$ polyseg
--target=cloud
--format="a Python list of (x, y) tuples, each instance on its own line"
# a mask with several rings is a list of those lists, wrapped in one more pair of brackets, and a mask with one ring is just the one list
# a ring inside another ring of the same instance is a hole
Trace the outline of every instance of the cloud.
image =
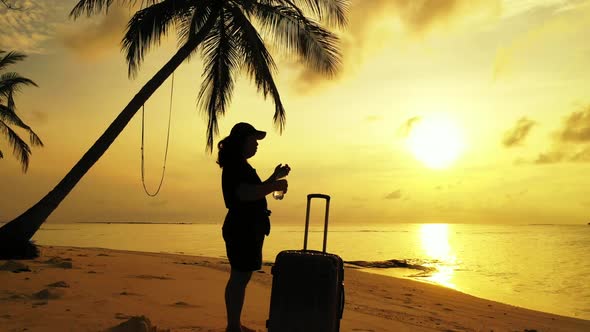
[(549, 151), (540, 153), (534, 161), (535, 164), (550, 164), (564, 162), (570, 162), (585, 163), (590, 162), (590, 104), (580, 111), (573, 112), (565, 118), (562, 125), (553, 136), (553, 145)]
[(534, 163), (537, 164), (548, 164), (557, 163), (563, 161), (565, 157), (564, 153), (560, 151), (549, 151), (551, 152), (544, 153), (540, 153), (538, 157), (535, 159)]
[(510, 17), (518, 15), (538, 9), (544, 9), (553, 13), (566, 11), (574, 9), (584, 5), (587, 0), (536, 0), (532, 1), (528, 0), (504, 0), (502, 5), (503, 15), (505, 17)]
[(502, 141), (503, 145), (508, 148), (520, 145), (522, 144), (530, 132), (531, 128), (537, 124), (533, 121), (525, 117), (521, 117), (523, 118), (519, 119), (513, 128), (505, 132)]
[(64, 7), (63, 1), (53, 0), (48, 1), (32, 0), (18, 1), (11, 2), (20, 10), (10, 10), (4, 6), (0, 6), (0, 45), (5, 48), (31, 54), (46, 53), (45, 42), (53, 38), (56, 26), (60, 20), (59, 15), (63, 13)]
[(564, 122), (564, 127), (560, 130), (558, 139), (563, 142), (582, 143), (586, 143), (590, 142), (590, 105), (585, 108), (587, 109), (578, 112), (574, 112), (567, 117)]
[(120, 50), (120, 42), (124, 34), (127, 22), (133, 13), (129, 9), (116, 6), (112, 6), (107, 15), (98, 16), (90, 21), (81, 25), (77, 24), (73, 26), (63, 27), (59, 32), (59, 38), (65, 47), (72, 51), (77, 55), (86, 60), (95, 60), (111, 52)]
[(421, 116), (415, 116), (405, 121), (398, 129), (397, 133), (399, 137), (404, 138), (408, 137), (415, 124), (421, 120)]
[(590, 162), (590, 145), (579, 150), (570, 156), (570, 161), (575, 162)]
[(392, 200), (394, 200), (402, 198), (402, 196), (401, 189), (400, 191), (399, 189), (392, 192), (391, 192), (385, 196), (385, 199)]
[(10, 10), (0, 5), (0, 46), (7, 49), (20, 51), (29, 54), (45, 54), (51, 51), (55, 42), (61, 43), (67, 48), (86, 59), (95, 59), (110, 51), (119, 49), (119, 44), (123, 34), (127, 21), (138, 7), (129, 8), (125, 6), (113, 5), (109, 10), (109, 15), (98, 15), (91, 18), (81, 17), (75, 22), (68, 17), (69, 13), (76, 3), (76, 0), (20, 0), (12, 2), (21, 10)]
[[(348, 11), (348, 26), (339, 33), (344, 64), (339, 77), (346, 75), (349, 71), (353, 71), (369, 57), (382, 49), (395, 43), (399, 44), (407, 39), (419, 38), (435, 30), (435, 28), (452, 26), (463, 22), (492, 17), (498, 17), (501, 9), (501, 0), (358, 0), (352, 2)], [(295, 89), (301, 93), (306, 93), (323, 87), (329, 80), (319, 73), (305, 68), (300, 65), (295, 65), (300, 74), (295, 83)]]
[(379, 31), (383, 31), (383, 23), (396, 23), (392, 25), (399, 27), (397, 31), (403, 31), (414, 35), (429, 32), (436, 26), (440, 24), (452, 24), (479, 14), (486, 13), (495, 15), (500, 7), (500, 0), (381, 0), (353, 1), (349, 13), (349, 25), (348, 30), (351, 35), (350, 44), (345, 45), (351, 47), (367, 41), (375, 41), (372, 37), (379, 37)]
[(515, 33), (513, 39), (505, 45), (501, 45), (497, 50), (494, 62), (492, 75), (494, 81), (507, 77), (519, 66), (530, 60), (530, 55), (538, 52), (537, 48), (541, 47), (546, 44), (548, 38), (563, 39), (566, 33), (584, 33), (588, 27), (587, 20), (583, 19), (579, 20), (568, 19), (567, 15), (562, 15), (589, 4), (588, 0), (537, 0), (533, 1), (525, 0), (515, 0), (509, 1), (505, 0), (503, 6), (503, 18), (514, 17), (526, 13), (529, 15), (528, 20), (531, 22), (535, 21), (531, 28), (523, 33)]
[(30, 113), (30, 117), (33, 121), (35, 123), (41, 125), (47, 124), (48, 122), (49, 115), (45, 112), (40, 111), (36, 110), (32, 110)]

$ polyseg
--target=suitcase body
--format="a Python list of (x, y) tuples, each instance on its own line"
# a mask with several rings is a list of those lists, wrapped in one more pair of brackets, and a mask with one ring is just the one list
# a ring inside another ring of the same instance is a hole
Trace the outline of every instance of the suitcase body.
[[(280, 252), (277, 256), (272, 271), (273, 277), (269, 318), (267, 325), (269, 332), (338, 332), (344, 306), (344, 290), (343, 281), (344, 277), (343, 260), (338, 256), (326, 252), (327, 227), (330, 196), (319, 194), (309, 194), (307, 204), (306, 223), (303, 250), (288, 250)], [(308, 231), (310, 202), (312, 198), (326, 198), (326, 210), (324, 232), (324, 244), (323, 251), (307, 250), (307, 235)]]

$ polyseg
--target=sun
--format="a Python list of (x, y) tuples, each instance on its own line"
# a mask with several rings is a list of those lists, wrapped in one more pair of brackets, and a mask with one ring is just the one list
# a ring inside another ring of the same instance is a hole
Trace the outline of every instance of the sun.
[(408, 149), (412, 152), (416, 159), (420, 161), (426, 166), (432, 169), (442, 169), (450, 167), (457, 159), (463, 150), (464, 144), (460, 129), (451, 119), (447, 118), (430, 116), (421, 118), (413, 124), (408, 135), (406, 142)]

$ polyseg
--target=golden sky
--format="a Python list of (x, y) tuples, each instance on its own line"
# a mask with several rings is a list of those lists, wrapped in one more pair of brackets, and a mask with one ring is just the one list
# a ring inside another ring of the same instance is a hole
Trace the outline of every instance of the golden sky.
[[(237, 84), (228, 115), (220, 121), (221, 139), (237, 121), (246, 121), (269, 133), (251, 162), (264, 180), (279, 162), (290, 164), (289, 191), (282, 202), (268, 198), (274, 222), (304, 222), (305, 195), (314, 191), (332, 195), (332, 223), (458, 222), (463, 223), (584, 223), (590, 221), (590, 189), (587, 178), (590, 167), (590, 43), (590, 0), (352, 0), (348, 28), (342, 32), (343, 66), (339, 76), (329, 81), (303, 69), (291, 58), (274, 53), (280, 69), (277, 81), (287, 112), (287, 128), (281, 136), (272, 124), (273, 104), (257, 94), (254, 85), (243, 77)], [(71, 21), (67, 16), (76, 0), (28, 0), (21, 2), (27, 10), (12, 13), (0, 8), (0, 49), (27, 52), (29, 59), (10, 68), (40, 85), (23, 89), (15, 101), (21, 116), (43, 140), (46, 147), (34, 149), (28, 173), (23, 174), (4, 141), (0, 141), (5, 158), (0, 161), (0, 221), (15, 218), (53, 188), (87, 150), (146, 81), (169, 59), (177, 44), (172, 34), (157, 51), (150, 53), (137, 78), (130, 81), (119, 43), (130, 10), (116, 7), (107, 16)], [(142, 190), (140, 167), (141, 113), (137, 114), (117, 140), (50, 217), (49, 222), (118, 221), (221, 222), (225, 213), (220, 186), (220, 171), (213, 156), (205, 151), (205, 121), (195, 106), (202, 70), (199, 59), (181, 65), (175, 74), (170, 145), (163, 188), (157, 198), (150, 198)], [(146, 186), (153, 190), (159, 181), (165, 147), (170, 85), (168, 80), (146, 104)], [(447, 156), (445, 166), (432, 164)]]

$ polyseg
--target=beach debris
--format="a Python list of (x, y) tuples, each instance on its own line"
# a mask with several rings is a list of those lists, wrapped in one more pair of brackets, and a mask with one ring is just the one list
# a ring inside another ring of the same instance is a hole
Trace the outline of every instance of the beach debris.
[(45, 263), (59, 268), (70, 269), (74, 266), (72, 266), (71, 258), (52, 257), (48, 260), (43, 263)]
[(71, 287), (64, 281), (60, 281), (47, 285), (49, 287), (55, 287), (63, 288), (67, 288)]
[(72, 261), (72, 259), (70, 258), (62, 258), (58, 256), (50, 258), (46, 261), (45, 262), (45, 263), (50, 264), (58, 264), (64, 261)]
[(168, 280), (173, 280), (173, 278), (165, 276), (147, 275), (132, 275), (131, 277), (142, 279), (151, 279)]
[(106, 330), (105, 332), (170, 332), (170, 330), (165, 330), (159, 329), (155, 326), (153, 326), (148, 318), (142, 315), (143, 316), (134, 316), (126, 321)]
[(141, 295), (141, 294), (125, 291), (123, 291), (119, 293), (119, 295), (126, 296), (137, 296)]
[(32, 298), (42, 300), (54, 299), (58, 299), (64, 296), (64, 291), (52, 288), (50, 289), (44, 289), (36, 293), (32, 294)]
[(132, 316), (121, 313), (116, 313), (115, 316), (116, 319), (123, 320), (127, 320), (131, 318)]
[(14, 294), (10, 295), (9, 299), (14, 300), (23, 300), (28, 298), (28, 296), (21, 294)]
[(203, 266), (209, 266), (215, 263), (213, 261), (213, 263), (207, 260), (204, 260), (200, 261), (187, 261), (173, 262), (176, 264), (188, 265)]
[(201, 305), (197, 305), (191, 304), (183, 301), (179, 301), (172, 304), (171, 305), (172, 307), (181, 308), (193, 308), (202, 307)]
[(11, 260), (8, 260), (8, 261), (1, 266), (0, 265), (0, 270), (5, 271), (9, 271), (14, 273), (25, 272), (31, 272), (31, 271), (28, 266), (20, 262)]

